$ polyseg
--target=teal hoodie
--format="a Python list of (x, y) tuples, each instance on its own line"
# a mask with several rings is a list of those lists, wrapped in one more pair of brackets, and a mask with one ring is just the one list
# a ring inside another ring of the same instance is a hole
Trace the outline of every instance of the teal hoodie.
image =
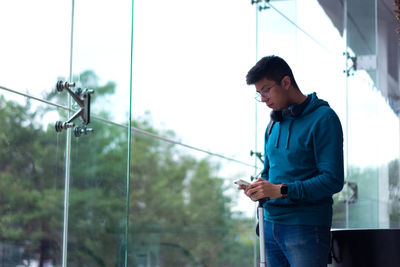
[(282, 111), (283, 121), (275, 123), (270, 134), (265, 134), (265, 160), (262, 178), (269, 180), (272, 184), (287, 184), (289, 193), (285, 199), (280, 198), (267, 201), (264, 205), (265, 209), (265, 219), (273, 222), (290, 225), (312, 225), (331, 226), (332, 216), (332, 195), (342, 189), (344, 181), (343, 150), (343, 133), (339, 118), (326, 101), (319, 99), (314, 92), (309, 103), (299, 117), (293, 117)]

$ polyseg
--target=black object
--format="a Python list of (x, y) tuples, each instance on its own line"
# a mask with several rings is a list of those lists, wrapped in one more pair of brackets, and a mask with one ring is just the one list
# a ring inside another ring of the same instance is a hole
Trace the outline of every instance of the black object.
[[(91, 96), (94, 92), (94, 90), (88, 89), (83, 90), (80, 88), (76, 88), (75, 92), (70, 89), (75, 87), (75, 83), (71, 83), (62, 81), (58, 81), (56, 85), (57, 92), (67, 91), (80, 107), (80, 109), (74, 114), (66, 122), (58, 121), (55, 124), (55, 128), (56, 132), (60, 132), (66, 129), (75, 127), (74, 130), (75, 137), (79, 137), (82, 133), (86, 134), (94, 131), (92, 128), (86, 128), (86, 125), (90, 123), (90, 106)], [(75, 126), (73, 122), (79, 116), (84, 127)]]
[(255, 156), (263, 163), (264, 163), (263, 154), (260, 152), (254, 152), (252, 149), (250, 152), (250, 156), (256, 155)]
[(400, 266), (400, 229), (354, 229), (350, 230), (332, 230), (332, 248), (331, 252), (332, 260), (332, 266), (337, 267), (396, 267)]
[[(283, 111), (284, 113), (289, 115), (293, 117), (299, 117), (302, 113), (308, 104), (311, 100), (312, 96), (311, 95), (307, 95), (307, 98), (302, 103), (298, 104), (294, 103), (294, 104), (289, 105), (287, 109)], [(277, 111), (273, 110), (270, 115), (272, 121), (282, 121), (283, 119), (282, 111), (281, 110)]]
[(288, 186), (284, 184), (282, 184), (280, 188), (280, 193), (282, 198), (286, 198), (286, 197), (288, 193)]

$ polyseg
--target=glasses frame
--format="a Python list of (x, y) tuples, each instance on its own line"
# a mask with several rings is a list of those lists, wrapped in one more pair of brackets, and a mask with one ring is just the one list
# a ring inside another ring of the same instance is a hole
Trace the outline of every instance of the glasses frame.
[[(274, 87), (278, 85), (278, 83), (274, 82), (274, 85), (264, 90), (261, 90), (261, 92), (258, 92), (257, 90), (255, 98), (258, 102), (262, 102), (261, 97), (266, 98), (268, 97), (265, 95), (269, 94), (270, 90)], [(281, 83), (284, 77), (285, 79), (285, 76), (289, 76), (290, 75), (286, 74), (284, 75), (279, 79), (279, 83)]]
[(264, 98), (268, 98), (267, 95), (269, 96), (270, 90), (278, 84), (275, 83), (274, 85), (270, 87), (260, 91), (261, 92), (257, 91), (256, 94), (255, 98), (258, 102), (262, 102), (262, 97)]

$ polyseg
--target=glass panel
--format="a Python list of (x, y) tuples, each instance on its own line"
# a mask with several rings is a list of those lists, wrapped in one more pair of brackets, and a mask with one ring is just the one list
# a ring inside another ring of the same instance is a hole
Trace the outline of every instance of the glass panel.
[[(254, 63), (255, 47), (255, 8), (245, 1), (224, 2), (208, 0), (199, 2), (154, 0), (156, 1), (135, 1), (133, 72), (133, 113), (137, 127), (195, 148), (238, 160), (243, 163), (235, 163), (220, 157), (206, 157), (207, 154), (155, 139), (150, 136), (141, 136), (135, 131), (132, 145), (133, 171), (131, 189), (130, 240), (129, 261), (132, 266), (162, 265), (171, 266), (199, 265), (210, 266), (246, 266), (254, 264), (254, 204), (236, 191), (231, 184), (235, 177), (249, 179), (250, 174), (254, 174), (254, 158), (250, 157), (250, 150), (254, 150), (254, 89), (248, 87), (245, 82), (246, 73)], [(235, 211), (246, 211), (239, 216)]]
[[(376, 102), (378, 94), (374, 90), (373, 85), (367, 73), (363, 72), (359, 72), (349, 78), (348, 86), (349, 90), (348, 95), (349, 102), (348, 113), (349, 124), (348, 125), (348, 180), (357, 187), (358, 196), (356, 201), (349, 204), (349, 222), (348, 227), (353, 228), (378, 228), (378, 208), (379, 172), (378, 143), (374, 137), (377, 134), (371, 125), (377, 125), (379, 119), (377, 112), (377, 104)], [(352, 195), (352, 192), (347, 193)]]
[[(357, 63), (356, 69), (366, 69), (374, 83), (376, 83), (376, 10), (376, 0), (352, 0), (347, 2), (347, 46), (354, 54), (357, 58)], [(372, 66), (366, 65), (363, 61), (371, 61)], [(371, 60), (367, 60), (370, 56)]]
[[(72, 136), (71, 153), (71, 174), (69, 204), (68, 251), (68, 266), (88, 266), (92, 265), (109, 266), (120, 266), (124, 264), (126, 238), (125, 234), (126, 226), (126, 194), (127, 176), (126, 172), (128, 144), (127, 126), (119, 126), (114, 123), (96, 119), (92, 116), (91, 123), (87, 126), (93, 129), (94, 133), (83, 134), (79, 137)], [(91, 107), (98, 107), (100, 114), (107, 114), (107, 109), (100, 111), (101, 103), (107, 101), (108, 97), (104, 89), (108, 87), (108, 92), (112, 92), (116, 89), (114, 83), (96, 84), (91, 72), (83, 73), (89, 77), (80, 80), (83, 87), (90, 87), (83, 82), (91, 81), (90, 88), (95, 91), (96, 97), (92, 99)]]
[(379, 131), (381, 142), (379, 153), (379, 157), (384, 159), (381, 164), (387, 168), (388, 176), (388, 183), (380, 187), (380, 199), (382, 203), (382, 211), (386, 207), (386, 211), (389, 216), (381, 216), (380, 227), (400, 228), (400, 213), (399, 154), (399, 116), (400, 112), (399, 67), (399, 54), (400, 56), (399, 37), (397, 31), (399, 27), (398, 21), (393, 14), (393, 10), (387, 7), (386, 3), (381, 1), (377, 1), (377, 24), (378, 38), (377, 50), (378, 68), (377, 73), (378, 87), (384, 97), (379, 98), (380, 104), (378, 108), (380, 116), (380, 131)]
[[(2, 266), (59, 266), (62, 262), (63, 216), (65, 160), (65, 132), (57, 134), (53, 124), (58, 120), (66, 121), (67, 117), (64, 109), (58, 109), (50, 102), (66, 105), (66, 95), (56, 95), (55, 85), (58, 77), (68, 77), (69, 69), (71, 12), (71, 3), (67, 1), (57, 1), (43, 0), (35, 1), (23, 0), (21, 1), (1, 1), (0, 6), (2, 13), (0, 17), (2, 43), (0, 53), (0, 103), (1, 121), (0, 140), (1, 144), (0, 167), (1, 196), (0, 221), (0, 250)], [(28, 100), (18, 94), (27, 94), (37, 98)], [(10, 89), (13, 93), (4, 89)]]
[(86, 0), (75, 0), (74, 25), (73, 64), (73, 78), (79, 86), (86, 87), (91, 87), (101, 84), (92, 96), (95, 100), (99, 95), (103, 100), (97, 101), (97, 105), (92, 105), (91, 110), (93, 114), (102, 118), (116, 122), (126, 124), (129, 111), (131, 49), (132, 1), (108, 1)]
[[(60, 265), (62, 260), (63, 201), (64, 195), (64, 175), (65, 133), (56, 134), (53, 123), (47, 124), (42, 120), (45, 113), (58, 111), (54, 107), (40, 103), (7, 93), (1, 90), (0, 95), (0, 227), (0, 244), (0, 266), (31, 266)], [(18, 101), (9, 100), (19, 98)]]
[(82, 136), (78, 138), (72, 137), (71, 164), (71, 178), (69, 204), (68, 254), (68, 266), (123, 266), (125, 253), (126, 205), (126, 181), (127, 149), (127, 128), (106, 124), (97, 120), (93, 120), (90, 126), (97, 130), (91, 136)]
[[(83, 134), (79, 137), (72, 137), (71, 148), (71, 174), (69, 204), (68, 252), (67, 262), (69, 266), (121, 266), (125, 265), (127, 217), (126, 212), (127, 194), (128, 132), (130, 105), (130, 78), (132, 1), (84, 1), (75, 1), (74, 24), (73, 64), (72, 68), (73, 78), (78, 87), (94, 89), (91, 99), (91, 122), (87, 127), (93, 128), (93, 133)], [(77, 126), (83, 126), (76, 120)]]
[(349, 228), (384, 228), (395, 227), (398, 220), (397, 215), (396, 190), (398, 183), (399, 125), (399, 120), (380, 92), (376, 90), (370, 76), (365, 72), (359, 71), (349, 79), (349, 181), (357, 185), (358, 199), (354, 202), (349, 204)]
[[(197, 152), (135, 132), (132, 146), (133, 159), (131, 167), (133, 171), (133, 181), (131, 185), (130, 243), (129, 263), (133, 266), (250, 266), (253, 260), (253, 249), (255, 238), (253, 214), (254, 206), (250, 200), (241, 198), (242, 192), (238, 192), (232, 182), (236, 178), (244, 178), (250, 181), (249, 177), (253, 172), (253, 168), (240, 166), (239, 164), (205, 156), (204, 153)], [(136, 123), (136, 126), (153, 133), (159, 132), (144, 120)]]
[(248, 153), (254, 146), (254, 90), (246, 85), (245, 78), (247, 72), (254, 63), (255, 48), (254, 39), (254, 7), (247, 2), (241, 1), (227, 3), (209, 0), (197, 2), (171, 1), (154, 0), (156, 1), (135, 1), (133, 73), (133, 115), (137, 118), (149, 112), (156, 127), (173, 129), (185, 143), (247, 162), (252, 161)]
[[(387, 182), (387, 174), (384, 178), (380, 168), (382, 159), (379, 155), (379, 149), (381, 143), (376, 136), (380, 133), (375, 130), (373, 125), (378, 125), (380, 120), (378, 105), (381, 96), (376, 90), (376, 12), (375, 0), (366, 1), (347, 1), (347, 31), (348, 93), (348, 172), (347, 180), (354, 188), (347, 191), (350, 196), (356, 189), (357, 200), (348, 203), (348, 221), (347, 226), (351, 228), (378, 228), (381, 214), (380, 200), (380, 187)], [(370, 65), (362, 63), (369, 58)]]

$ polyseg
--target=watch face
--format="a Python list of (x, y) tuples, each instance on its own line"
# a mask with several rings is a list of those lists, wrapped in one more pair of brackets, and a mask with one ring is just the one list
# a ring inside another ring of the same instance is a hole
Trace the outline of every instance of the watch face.
[(287, 195), (288, 191), (288, 187), (285, 185), (283, 185), (280, 187), (281, 191), (281, 195)]

